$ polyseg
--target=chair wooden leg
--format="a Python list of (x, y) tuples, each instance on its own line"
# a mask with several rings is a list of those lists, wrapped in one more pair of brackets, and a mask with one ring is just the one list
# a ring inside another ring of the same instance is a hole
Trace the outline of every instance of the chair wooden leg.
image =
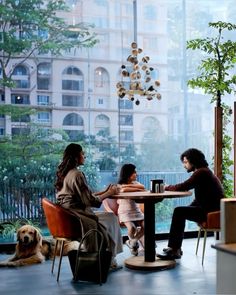
[(201, 228), (199, 228), (197, 242), (196, 251), (195, 253), (197, 256), (199, 245), (201, 234)]
[(202, 266), (204, 264), (204, 260), (205, 250), (206, 244), (207, 234), (207, 230), (204, 230), (204, 241), (203, 245), (202, 260)]
[(57, 281), (59, 281), (60, 272), (62, 259), (64, 246), (65, 241), (63, 239), (61, 242), (60, 254), (59, 261), (58, 270), (57, 277)]
[(58, 242), (57, 238), (56, 241), (53, 257), (53, 261), (52, 264), (51, 273), (53, 273), (54, 269), (55, 262), (57, 250)]

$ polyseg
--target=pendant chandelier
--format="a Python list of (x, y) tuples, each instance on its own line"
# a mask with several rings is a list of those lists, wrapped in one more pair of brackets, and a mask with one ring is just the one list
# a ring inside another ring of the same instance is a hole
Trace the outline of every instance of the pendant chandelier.
[(128, 65), (122, 64), (121, 69), (121, 74), (122, 80), (118, 82), (116, 86), (117, 88), (117, 94), (120, 99), (127, 98), (132, 101), (135, 101), (135, 104), (138, 105), (140, 104), (140, 98), (144, 98), (150, 101), (154, 99), (161, 100), (161, 95), (157, 90), (160, 85), (160, 80), (152, 80), (152, 71), (154, 71), (154, 68), (149, 66), (150, 57), (146, 55), (141, 55), (144, 51), (140, 48), (138, 48), (137, 42), (131, 42), (131, 54), (127, 58)]

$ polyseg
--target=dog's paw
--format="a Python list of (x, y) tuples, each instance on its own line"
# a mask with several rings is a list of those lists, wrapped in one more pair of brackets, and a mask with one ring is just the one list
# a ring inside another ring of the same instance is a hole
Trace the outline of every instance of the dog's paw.
[(7, 263), (3, 261), (0, 262), (0, 267), (8, 266), (7, 265)]
[(16, 266), (14, 262), (8, 261), (1, 261), (0, 263), (0, 267), (8, 267), (8, 266), (10, 267), (13, 266), (11, 267)]
[(63, 256), (64, 254), (65, 256), (69, 254), (67, 253), (73, 250), (78, 250), (79, 244), (79, 242), (77, 241), (70, 241), (72, 242), (67, 242), (64, 247), (63, 254)]

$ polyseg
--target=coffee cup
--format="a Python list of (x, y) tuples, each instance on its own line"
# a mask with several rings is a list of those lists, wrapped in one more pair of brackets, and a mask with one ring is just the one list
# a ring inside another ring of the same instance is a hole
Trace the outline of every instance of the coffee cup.
[(164, 183), (162, 179), (152, 179), (154, 180), (150, 180), (150, 192), (155, 193), (160, 193), (164, 192)]

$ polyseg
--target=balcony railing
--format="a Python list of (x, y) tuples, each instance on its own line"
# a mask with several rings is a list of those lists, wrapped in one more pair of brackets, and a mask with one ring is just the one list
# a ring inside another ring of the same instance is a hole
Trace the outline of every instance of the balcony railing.
[[(20, 188), (13, 185), (11, 186), (6, 186), (2, 185), (0, 192), (0, 222), (5, 222), (14, 221), (18, 219), (26, 219), (39, 222), (41, 224), (45, 224), (45, 222), (41, 202), (44, 196), (54, 201), (55, 199), (55, 192), (53, 188), (47, 190), (40, 188)], [(156, 228), (158, 232), (168, 232), (173, 210), (176, 206), (183, 205), (187, 205), (192, 201), (193, 196), (189, 197), (163, 200), (161, 203), (156, 204)], [(170, 172), (169, 173), (159, 172), (154, 173), (148, 172), (143, 172), (138, 174), (138, 180), (145, 185), (146, 188), (149, 189), (151, 179), (155, 179), (159, 178), (163, 179), (165, 183), (172, 184), (184, 181), (188, 177), (186, 173)], [(117, 173), (103, 172), (101, 175), (101, 187), (103, 187), (109, 183), (117, 183)], [(192, 225), (187, 225), (187, 230), (192, 229)]]

